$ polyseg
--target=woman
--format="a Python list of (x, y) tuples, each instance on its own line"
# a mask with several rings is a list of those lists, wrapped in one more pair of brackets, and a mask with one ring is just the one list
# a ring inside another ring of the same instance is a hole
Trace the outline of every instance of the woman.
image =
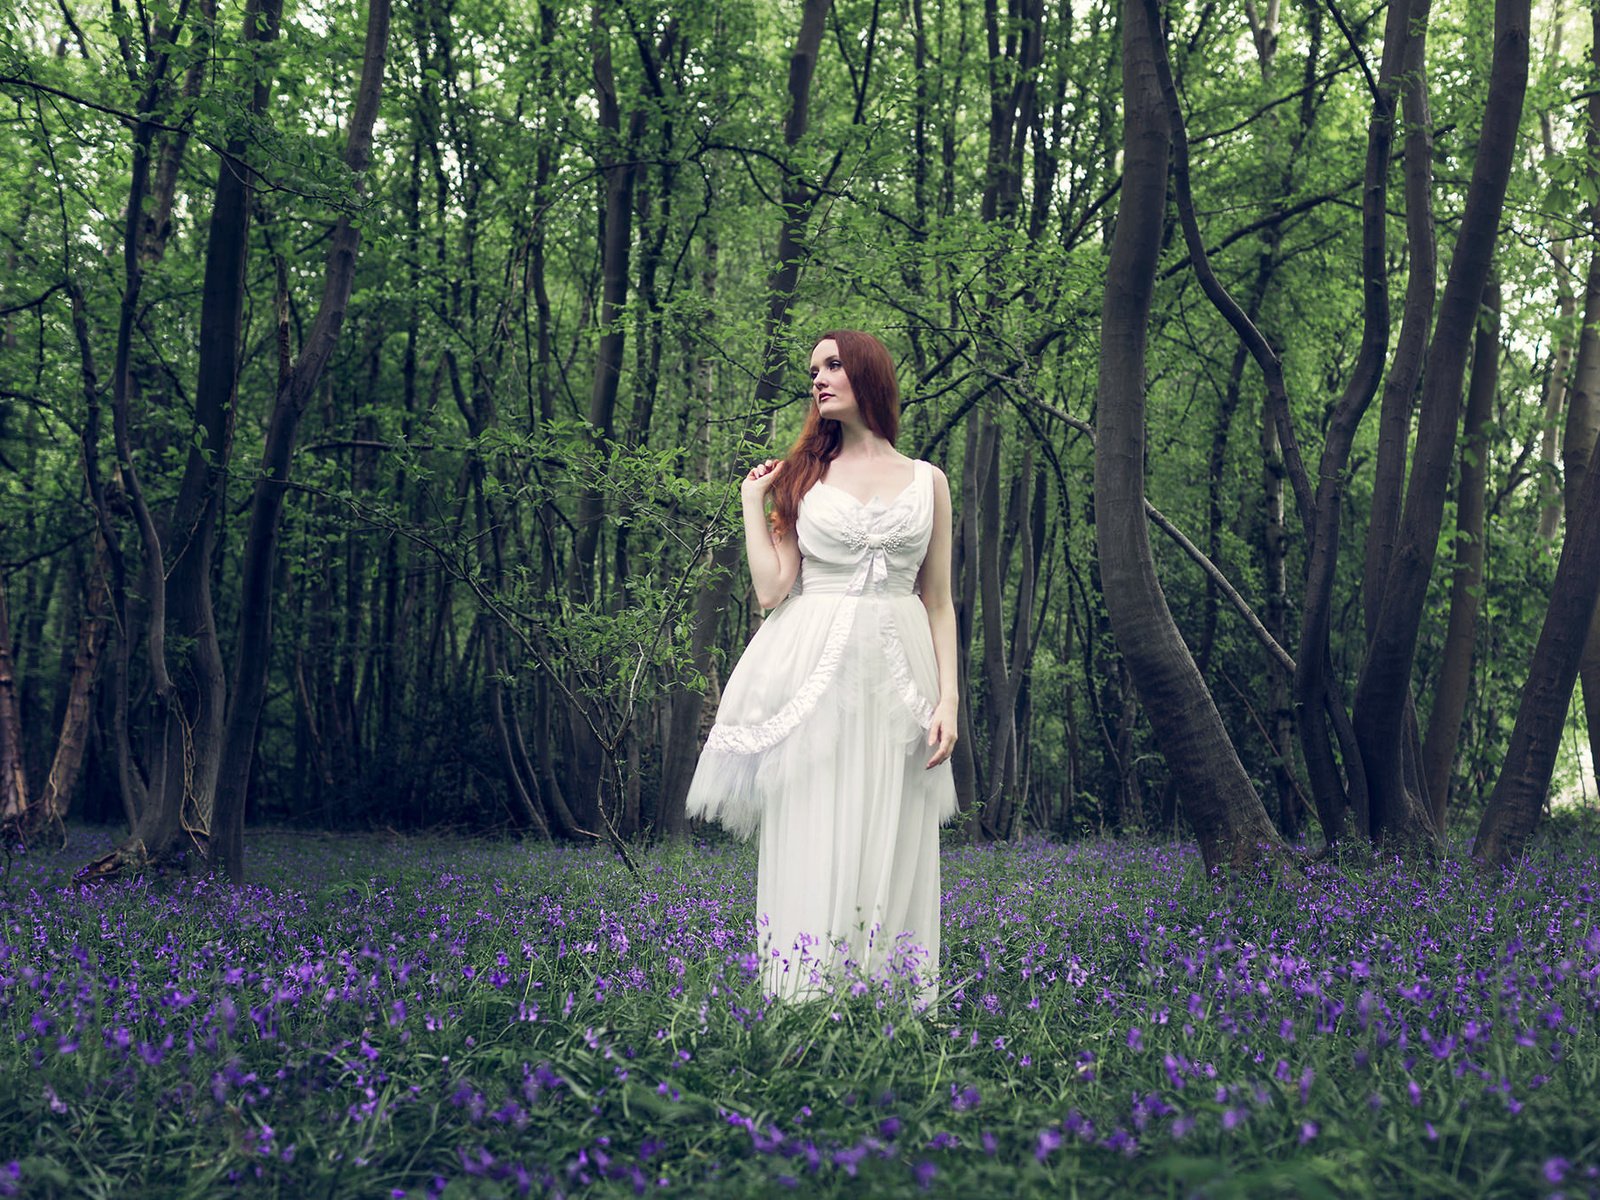
[(935, 1000), (939, 947), (939, 826), (957, 807), (949, 760), (957, 730), (956, 636), (951, 589), (951, 498), (944, 473), (895, 450), (900, 404), (893, 362), (882, 343), (867, 333), (836, 330), (820, 337), (811, 354), (811, 404), (801, 433), (785, 461), (768, 460), (749, 471), (741, 487), (748, 562), (758, 601), (772, 611), (750, 642), (730, 678), (688, 796), (690, 815), (712, 817), (741, 835), (760, 830), (757, 905), (762, 980), (768, 991), (791, 998), (824, 992), (840, 970), (905, 973), (925, 1003)]

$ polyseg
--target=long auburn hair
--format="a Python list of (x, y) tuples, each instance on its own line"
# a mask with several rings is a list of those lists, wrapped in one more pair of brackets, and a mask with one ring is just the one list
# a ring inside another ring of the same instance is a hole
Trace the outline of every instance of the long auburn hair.
[[(892, 443), (898, 438), (900, 399), (894, 363), (885, 345), (873, 334), (852, 330), (832, 330), (819, 335), (812, 347), (831, 339), (837, 344), (839, 358), (850, 382), (863, 423), (872, 432)], [(770, 488), (774, 509), (772, 522), (774, 534), (782, 535), (794, 528), (801, 500), (824, 473), (843, 445), (840, 422), (822, 416), (813, 395), (800, 433), (784, 461), (784, 467)]]

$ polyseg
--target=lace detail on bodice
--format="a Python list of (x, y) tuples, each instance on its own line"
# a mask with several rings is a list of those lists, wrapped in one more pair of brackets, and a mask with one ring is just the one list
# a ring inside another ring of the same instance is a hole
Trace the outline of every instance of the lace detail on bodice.
[(795, 524), (802, 557), (802, 568), (799, 583), (801, 594), (911, 595), (932, 533), (932, 467), (918, 460), (911, 483), (887, 505), (876, 497), (866, 503), (831, 485), (819, 483), (804, 498)]

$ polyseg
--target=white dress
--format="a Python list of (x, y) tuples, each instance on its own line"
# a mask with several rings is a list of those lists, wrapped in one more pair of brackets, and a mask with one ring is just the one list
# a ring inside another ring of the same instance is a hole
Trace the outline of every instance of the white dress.
[(934, 506), (934, 468), (917, 460), (912, 481), (896, 498), (862, 503), (847, 492), (820, 481), (802, 499), (795, 526), (802, 565), (795, 589), (762, 623), (729, 678), (687, 798), (689, 815), (711, 818), (744, 837), (759, 829), (757, 932), (764, 985), (770, 993), (797, 998), (825, 992), (845, 974), (900, 975), (926, 1003), (934, 1001), (939, 951), (939, 825), (957, 811), (950, 762), (927, 770), (927, 733), (939, 686), (929, 618), (913, 588), (931, 538)]

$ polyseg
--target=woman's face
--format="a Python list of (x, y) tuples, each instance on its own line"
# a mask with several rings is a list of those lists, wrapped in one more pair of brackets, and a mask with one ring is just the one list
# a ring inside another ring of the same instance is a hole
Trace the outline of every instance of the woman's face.
[(817, 344), (811, 355), (810, 366), (812, 394), (821, 416), (834, 420), (848, 419), (855, 416), (858, 411), (853, 389), (840, 358), (837, 343), (832, 339), (825, 339)]

